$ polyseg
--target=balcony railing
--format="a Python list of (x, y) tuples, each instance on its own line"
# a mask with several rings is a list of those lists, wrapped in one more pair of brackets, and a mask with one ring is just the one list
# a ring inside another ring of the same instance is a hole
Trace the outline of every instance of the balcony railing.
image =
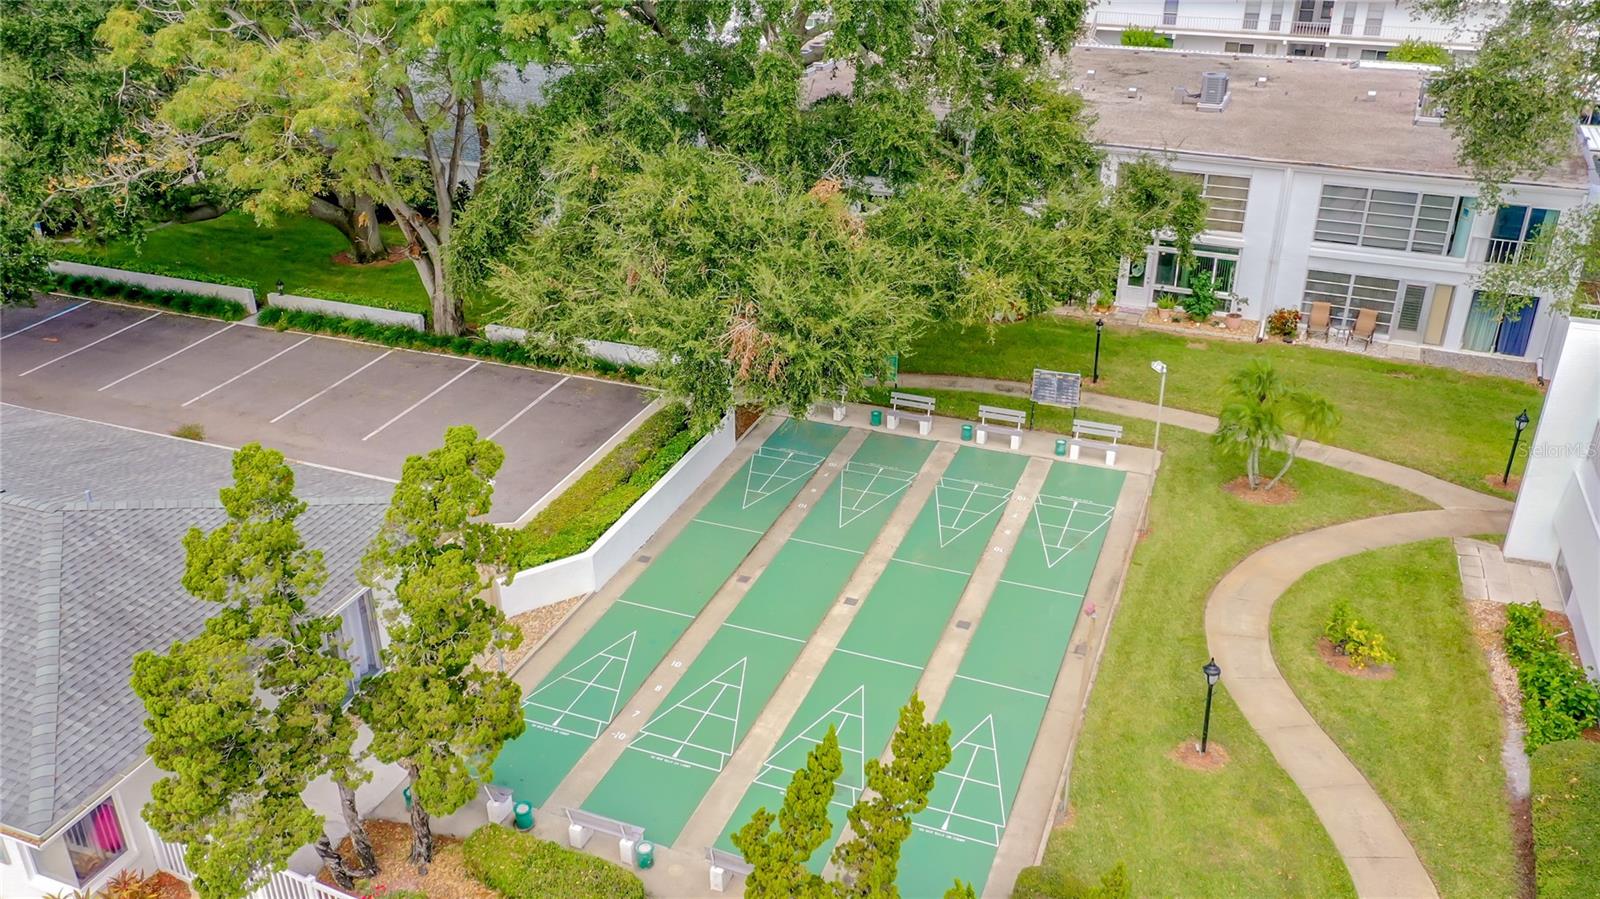
[(1099, 29), (1118, 30), (1128, 28), (1224, 33), (1231, 35), (1246, 35), (1294, 34), (1351, 38), (1376, 38), (1385, 42), (1397, 42), (1409, 38), (1452, 46), (1471, 46), (1471, 38), (1451, 27), (1418, 25), (1401, 22), (1360, 21), (1348, 23), (1341, 22), (1336, 36), (1330, 21), (1297, 21), (1286, 18), (1274, 29), (1261, 15), (1211, 16), (1169, 15), (1162, 13), (1138, 13), (1105, 10), (1092, 13), (1089, 31)]
[(1490, 238), (1487, 243), (1485, 261), (1498, 264), (1513, 263), (1519, 261), (1528, 245), (1527, 241), (1494, 238)]

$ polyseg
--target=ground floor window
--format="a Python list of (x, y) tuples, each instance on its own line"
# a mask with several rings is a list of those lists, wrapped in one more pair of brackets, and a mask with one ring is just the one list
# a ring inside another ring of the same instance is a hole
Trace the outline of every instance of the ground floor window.
[(1213, 276), (1217, 293), (1227, 295), (1232, 293), (1238, 261), (1238, 251), (1230, 248), (1197, 244), (1193, 246), (1194, 260), (1191, 265), (1180, 265), (1178, 249), (1164, 242), (1158, 249), (1154, 282), (1166, 293), (1189, 294), (1189, 280), (1196, 271), (1205, 271)]
[(1519, 357), (1525, 355), (1537, 314), (1538, 298), (1534, 297), (1517, 312), (1502, 315), (1500, 307), (1484, 299), (1481, 291), (1475, 291), (1462, 340), (1463, 349), (1481, 352), (1492, 352)]
[(108, 798), (66, 829), (63, 837), (73, 869), (79, 884), (84, 884), (103, 871), (125, 852), (127, 845), (113, 799)]
[(1330, 324), (1334, 327), (1347, 328), (1353, 326), (1361, 310), (1369, 308), (1377, 312), (1376, 335), (1389, 335), (1401, 286), (1399, 280), (1318, 270), (1309, 270), (1307, 276), (1301, 310), (1308, 317), (1315, 302), (1325, 302), (1330, 305), (1331, 313)]

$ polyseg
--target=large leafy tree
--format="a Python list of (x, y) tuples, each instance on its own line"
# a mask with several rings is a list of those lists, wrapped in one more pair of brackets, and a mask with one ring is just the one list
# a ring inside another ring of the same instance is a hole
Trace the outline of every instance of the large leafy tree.
[[(251, 444), (238, 451), (233, 460), (234, 485), (220, 491), (227, 521), (209, 533), (193, 528), (185, 537), (184, 587), (195, 597), (218, 606), (198, 638), (175, 643), (166, 654), (144, 652), (134, 659), (132, 685), (146, 705), (150, 757), (169, 775), (157, 783), (143, 815), (164, 838), (187, 843), (187, 860), (202, 896), (243, 896), (307, 843), (315, 843), (342, 886), (377, 869), (368, 851), (361, 872), (350, 872), (324, 832), (322, 817), (305, 805), (300, 795), (313, 779), (330, 772), (339, 783), (353, 782), (355, 727), (342, 706), (352, 672), (336, 646), (338, 618), (311, 614), (306, 605), (326, 580), (321, 553), (304, 547), (295, 522), (307, 506), (293, 494), (294, 476), (280, 453)], [(358, 846), (365, 842), (358, 819), (348, 821)]]
[(142, 124), (146, 156), (201, 167), (210, 176), (251, 193), (245, 207), (265, 221), (284, 213), (308, 212), (335, 224), (360, 248), (373, 253), (375, 214), (364, 198), (372, 198), (388, 210), (409, 244), (410, 255), (431, 301), (431, 325), (437, 333), (456, 334), (462, 325), (461, 304), (448, 273), (449, 249), (474, 157), (491, 146), (485, 114), (518, 41), (500, 27), (497, 3), (438, 0), (307, 0), (293, 4), (244, 0), (139, 0), (110, 14), (98, 32), (115, 66), (150, 65), (170, 74), (174, 85), (162, 95), (158, 110)]
[(370, 752), (381, 761), (400, 764), (407, 773), (411, 794), (412, 862), (424, 871), (433, 858), (430, 814), (453, 812), (472, 798), (479, 783), (491, 778), (493, 762), (503, 744), (523, 731), (519, 688), (505, 673), (479, 668), (473, 660), (491, 650), (515, 648), (521, 636), (483, 596), (501, 552), (495, 528), (481, 520), (490, 508), (493, 478), (505, 458), (502, 450), (467, 426), (448, 428), (443, 447), (407, 460), (383, 526), (369, 548), (363, 567), (364, 580), (390, 597), (384, 611), (389, 641), (383, 652), (384, 670), (365, 681), (355, 704), (373, 733)]

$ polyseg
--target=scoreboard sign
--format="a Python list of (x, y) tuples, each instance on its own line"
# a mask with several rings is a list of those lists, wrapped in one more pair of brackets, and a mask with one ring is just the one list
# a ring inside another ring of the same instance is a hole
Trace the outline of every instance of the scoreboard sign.
[(1040, 369), (1034, 369), (1031, 388), (1031, 400), (1035, 403), (1076, 409), (1080, 404), (1081, 374)]

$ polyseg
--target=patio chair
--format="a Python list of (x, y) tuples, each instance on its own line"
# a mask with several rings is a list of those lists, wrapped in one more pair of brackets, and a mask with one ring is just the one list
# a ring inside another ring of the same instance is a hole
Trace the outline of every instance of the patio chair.
[(1349, 339), (1363, 342), (1365, 349), (1369, 349), (1376, 330), (1377, 320), (1377, 310), (1369, 308), (1364, 308), (1360, 310)]
[(1308, 340), (1320, 334), (1326, 342), (1329, 336), (1331, 313), (1331, 304), (1327, 302), (1312, 302), (1311, 307), (1311, 312), (1309, 321), (1307, 325), (1306, 337)]

